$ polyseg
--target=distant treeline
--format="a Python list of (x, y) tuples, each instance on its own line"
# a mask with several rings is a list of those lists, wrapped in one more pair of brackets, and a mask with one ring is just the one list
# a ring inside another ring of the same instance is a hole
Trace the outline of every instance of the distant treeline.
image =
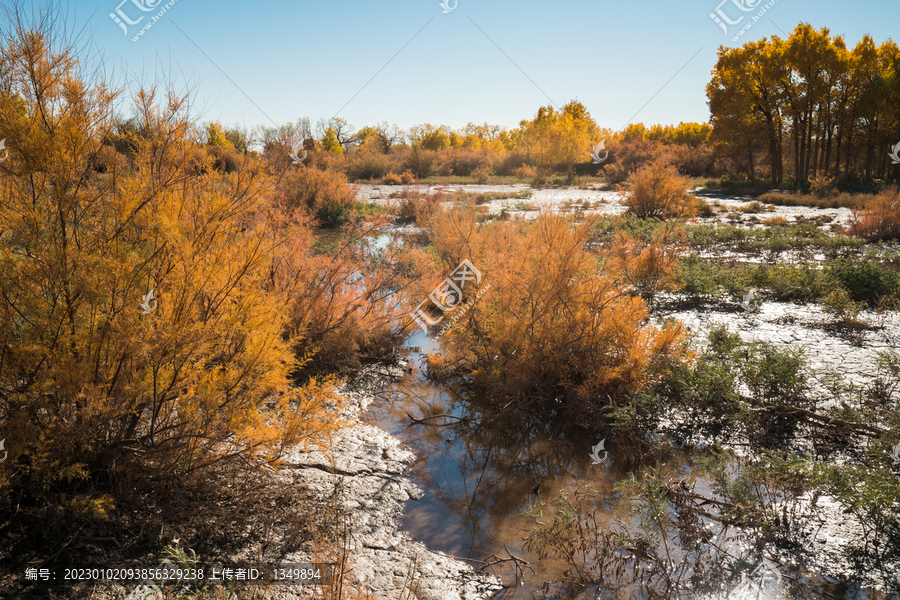
[[(721, 47), (707, 91), (711, 122), (645, 126), (638, 122), (616, 132), (599, 126), (582, 103), (573, 100), (562, 107), (542, 106), (532, 119), (521, 120), (517, 128), (505, 129), (497, 125), (471, 123), (460, 129), (426, 123), (405, 130), (385, 122), (356, 129), (342, 117), (312, 123), (308, 117), (278, 127), (226, 128), (214, 121), (197, 130), (197, 139), (217, 148), (225, 171), (234, 168), (234, 153), (260, 152), (280, 162), (292, 151), (306, 152), (305, 165), (342, 173), (352, 180), (408, 181), (433, 176), (473, 177), (482, 182), (495, 175), (541, 180), (554, 175), (599, 175), (616, 184), (643, 165), (662, 158), (686, 175), (697, 177), (725, 175), (732, 179), (756, 181), (765, 169), (773, 185), (790, 184), (801, 186), (818, 177), (845, 180), (897, 180), (898, 168), (891, 158), (892, 147), (900, 141), (900, 48), (890, 39), (879, 46), (867, 35), (850, 51), (843, 38), (801, 23), (786, 40), (775, 36), (734, 48)], [(595, 165), (590, 154), (603, 141), (599, 154), (607, 159)], [(123, 121), (121, 131), (130, 130), (131, 122)]]

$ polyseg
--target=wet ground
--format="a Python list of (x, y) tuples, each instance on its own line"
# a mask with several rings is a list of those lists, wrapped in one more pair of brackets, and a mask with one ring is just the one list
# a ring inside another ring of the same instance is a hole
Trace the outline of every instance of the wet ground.
[[(550, 598), (543, 583), (564, 578), (564, 565), (554, 564), (522, 548), (531, 523), (521, 515), (534, 503), (547, 502), (558, 492), (590, 481), (605, 499), (609, 518), (625, 515), (623, 508), (617, 504), (611, 487), (626, 474), (619, 466), (615, 447), (606, 444), (611, 458), (600, 465), (591, 464), (590, 447), (595, 441), (538, 430), (529, 436), (518, 430), (459, 424), (459, 419), (478, 418), (453, 391), (429, 384), (416, 365), (422, 355), (418, 350), (411, 355), (413, 372), (382, 391), (363, 419), (394, 434), (412, 449), (416, 457), (409, 476), (425, 493), (421, 499), (407, 503), (402, 529), (432, 550), (475, 561), (513, 555), (527, 561), (531, 569), (517, 571), (508, 563), (496, 570), (506, 584), (519, 584), (500, 593), (497, 598)], [(748, 341), (762, 340), (803, 350), (817, 376), (833, 370), (861, 387), (872, 382), (876, 353), (900, 344), (900, 318), (896, 314), (880, 323), (883, 328), (863, 332), (862, 344), (824, 327), (828, 319), (814, 307), (765, 302), (757, 313), (701, 310), (668, 311), (657, 315), (676, 317), (700, 337), (715, 325), (726, 325)], [(867, 584), (890, 586), (890, 570), (863, 578), (851, 557), (862, 532), (859, 527), (826, 497), (818, 500), (825, 507), (827, 522), (805, 523), (807, 575), (824, 591), (843, 581), (843, 574), (857, 573), (850, 583), (853, 595), (827, 596), (851, 599), (868, 597), (859, 591)], [(438, 349), (435, 341), (420, 335), (411, 342), (425, 352)], [(673, 476), (683, 476), (682, 462), (669, 463), (668, 470)], [(696, 481), (696, 493), (709, 492), (702, 481)], [(794, 597), (784, 591), (771, 599)], [(451, 415), (428, 420), (430, 415)], [(587, 592), (582, 598), (595, 598)]]
[[(436, 185), (413, 187), (423, 194), (432, 194), (438, 192), (451, 193), (458, 190), (465, 190), (469, 195), (490, 194), (494, 199), (484, 204), (493, 215), (504, 210), (511, 215), (521, 215), (527, 218), (535, 218), (541, 209), (556, 212), (571, 212), (588, 203), (589, 207), (584, 210), (585, 214), (619, 214), (626, 210), (620, 201), (624, 197), (623, 193), (594, 186), (584, 189), (570, 187), (532, 188), (528, 184), (480, 185)], [(791, 222), (812, 222), (823, 228), (833, 225), (846, 225), (851, 217), (851, 210), (846, 208), (821, 208), (778, 206), (769, 205), (765, 211), (755, 213), (738, 211), (738, 207), (745, 207), (756, 199), (745, 196), (730, 196), (696, 187), (692, 192), (712, 203), (716, 214), (703, 222), (743, 223), (748, 226), (761, 226), (763, 220), (780, 216)], [(398, 202), (397, 197), (406, 190), (406, 186), (375, 185), (361, 184), (359, 188), (360, 200), (389, 204)]]
[[(504, 559), (494, 570), (508, 586), (496, 598), (552, 598), (555, 587), (544, 582), (565, 578), (564, 568), (522, 547), (531, 523), (521, 514), (534, 504), (546, 502), (560, 491), (590, 481), (598, 490), (610, 517), (625, 515), (611, 488), (625, 475), (615, 449), (608, 444), (609, 460), (593, 465), (589, 450), (598, 440), (581, 439), (569, 432), (531, 425), (515, 428), (497, 427), (485, 422), (477, 408), (452, 390), (429, 384), (419, 369), (423, 354), (439, 350), (439, 342), (420, 333), (409, 344), (410, 373), (381, 391), (363, 419), (399, 437), (416, 455), (409, 478), (425, 492), (421, 499), (407, 502), (402, 530), (431, 549), (470, 561), (473, 566)], [(658, 319), (669, 317), (682, 321), (700, 340), (713, 326), (724, 325), (747, 341), (764, 341), (802, 351), (808, 360), (814, 388), (832, 371), (861, 387), (872, 384), (878, 352), (900, 347), (900, 313), (862, 313), (867, 326), (851, 335), (835, 327), (818, 306), (765, 302), (752, 312), (733, 305), (670, 308), (662, 301), (653, 316)], [(803, 524), (805, 568), (795, 572), (821, 596), (847, 600), (878, 597), (863, 590), (870, 586), (900, 590), (900, 561), (880, 571), (870, 570), (853, 557), (860, 537), (859, 527), (826, 497), (818, 499), (829, 519)], [(585, 212), (622, 213), (621, 193), (595, 189), (550, 188), (530, 190), (526, 185), (441, 186), (446, 191), (463, 189), (470, 194), (490, 194), (495, 198), (486, 204), (491, 212), (521, 213), (527, 218), (537, 215), (537, 210), (568, 211), (586, 207)], [(760, 227), (762, 219), (780, 215), (793, 222), (813, 222), (824, 229), (848, 221), (850, 210), (782, 207), (756, 214), (736, 210), (752, 201), (749, 197), (708, 197), (716, 213), (706, 221)], [(375, 202), (392, 202), (390, 194), (402, 192), (404, 186), (361, 186), (361, 192)], [(771, 589), (767, 598), (794, 598), (784, 586)], [(728, 598), (756, 598), (752, 590), (733, 589)], [(603, 597), (601, 590), (586, 590), (582, 598)], [(682, 466), (673, 460), (667, 467), (677, 474)], [(787, 555), (777, 557), (785, 566), (793, 560)], [(703, 494), (705, 485), (698, 480), (695, 492)], [(778, 260), (793, 260), (788, 252)]]

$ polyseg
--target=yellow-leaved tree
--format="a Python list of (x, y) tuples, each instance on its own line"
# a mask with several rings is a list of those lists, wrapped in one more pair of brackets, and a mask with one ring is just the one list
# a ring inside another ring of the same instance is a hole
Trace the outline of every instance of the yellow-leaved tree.
[[(226, 174), (213, 168), (214, 157), (194, 135), (183, 98), (170, 95), (161, 100), (153, 89), (136, 94), (134, 125), (122, 140), (114, 137), (112, 111), (117, 92), (100, 83), (87, 84), (70, 48), (52, 37), (47, 27), (18, 23), (0, 46), (0, 138), (5, 138), (10, 157), (0, 164), (0, 421), (9, 456), (0, 469), (0, 499), (36, 511), (49, 506), (100, 513), (110, 508), (112, 499), (98, 491), (94, 476), (163, 478), (186, 473), (233, 456), (257, 463), (275, 460), (286, 446), (324, 434), (333, 424), (325, 405), (336, 400), (332, 382), (312, 382), (298, 389), (289, 385), (290, 372), (297, 366), (285, 325), (293, 290), (276, 282), (283, 242), (297, 232), (264, 202), (272, 179), (252, 155), (240, 155), (237, 170)], [(130, 149), (128, 156), (112, 151), (113, 142)]]
[(584, 106), (579, 102), (573, 100), (564, 106), (557, 119), (551, 129), (551, 134), (554, 160), (566, 166), (567, 178), (569, 182), (574, 181), (574, 170), (575, 164), (589, 161), (590, 150), (595, 143), (600, 141), (597, 137), (599, 133), (597, 125)]

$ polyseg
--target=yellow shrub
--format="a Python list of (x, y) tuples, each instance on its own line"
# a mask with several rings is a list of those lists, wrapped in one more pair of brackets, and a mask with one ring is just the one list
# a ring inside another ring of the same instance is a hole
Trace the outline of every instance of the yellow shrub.
[[(170, 96), (161, 110), (150, 92), (137, 97), (137, 127), (127, 140), (134, 162), (90, 178), (107, 134), (114, 94), (99, 86), (89, 89), (77, 78), (74, 60), (51, 59), (46, 43), (38, 34), (10, 43), (19, 47), (1, 49), (0, 62), (11, 67), (7, 91), (30, 102), (25, 112), (0, 98), (0, 129), (18, 151), (0, 170), (0, 385), (0, 415), (10, 455), (0, 476), (0, 489), (5, 496), (14, 491), (31, 506), (54, 491), (65, 497), (64, 484), (103, 472), (105, 479), (129, 470), (150, 477), (169, 477), (238, 455), (254, 461), (274, 461), (286, 445), (317, 437), (334, 426), (325, 404), (337, 399), (331, 381), (292, 389), (288, 378), (296, 363), (292, 351), (295, 340), (284, 338), (290, 294), (272, 285), (272, 267), (282, 249), (282, 235), (263, 200), (274, 182), (257, 160), (244, 160), (236, 173), (217, 172), (208, 153), (191, 139), (191, 124), (184, 117), (184, 100)], [(80, 498), (70, 507), (102, 513), (110, 505), (102, 498)]]
[(693, 216), (696, 207), (688, 193), (689, 181), (680, 175), (674, 167), (658, 160), (637, 170), (628, 177), (629, 190), (624, 202), (630, 212), (641, 218), (688, 218)]
[(763, 221), (764, 224), (770, 226), (782, 226), (786, 225), (790, 223), (789, 219), (783, 216), (774, 216), (768, 218)]
[(593, 222), (577, 225), (562, 216), (543, 214), (534, 222), (497, 222), (476, 226), (474, 205), (451, 211), (435, 211), (428, 222), (431, 239), (448, 266), (454, 266), (467, 257), (483, 274), (481, 285), (491, 286), (447, 334), (446, 361), (467, 375), (491, 397), (515, 399), (522, 403), (558, 407), (580, 422), (613, 400), (654, 382), (663, 365), (684, 355), (682, 327), (674, 324), (660, 329), (647, 324), (648, 312), (641, 297), (628, 294), (617, 284), (623, 273), (600, 271), (597, 256), (583, 248)]
[(401, 185), (403, 182), (401, 176), (392, 172), (385, 175), (382, 179), (382, 185)]

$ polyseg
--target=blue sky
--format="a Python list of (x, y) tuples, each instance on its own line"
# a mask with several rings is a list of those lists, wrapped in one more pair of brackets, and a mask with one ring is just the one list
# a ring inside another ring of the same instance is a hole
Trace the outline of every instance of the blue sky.
[[(707, 120), (705, 90), (719, 45), (731, 46), (792, 30), (800, 21), (844, 35), (851, 47), (867, 32), (880, 44), (900, 28), (900, 13), (895, 0), (779, 0), (735, 43), (731, 37), (766, 3), (759, 0), (727, 0), (720, 8), (731, 20), (748, 15), (727, 34), (709, 17), (721, 0), (652, 1), (560, 0), (552, 3), (508, 0), (459, 0), (454, 11), (444, 14), (438, 0), (260, 2), (177, 0), (136, 42), (131, 39), (168, 0), (127, 0), (119, 8), (130, 20), (144, 19), (125, 33), (109, 16), (122, 0), (86, 0), (67, 4), (68, 19), (96, 54), (105, 58), (112, 83), (133, 86), (138, 82), (173, 81), (192, 90), (195, 117), (202, 121), (217, 120), (228, 126), (274, 125), (309, 116), (313, 120), (339, 115), (357, 128), (385, 120), (404, 128), (425, 122), (461, 127), (470, 121), (513, 127), (551, 101), (559, 107), (573, 98), (583, 102), (599, 125), (619, 130), (633, 118), (646, 124)], [(744, 14), (732, 3), (742, 1), (758, 8)], [(144, 13), (133, 3), (144, 1), (157, 7)]]

